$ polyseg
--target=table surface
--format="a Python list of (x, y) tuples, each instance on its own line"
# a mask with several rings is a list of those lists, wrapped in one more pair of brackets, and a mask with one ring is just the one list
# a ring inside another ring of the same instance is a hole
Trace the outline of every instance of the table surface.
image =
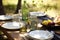
[[(9, 40), (34, 40), (32, 39), (27, 38), (24, 36), (28, 36), (26, 34), (28, 33), (22, 34), (20, 33), (18, 29), (18, 31), (14, 30), (16, 31), (5, 30), (5, 29), (1, 31), (7, 36)], [(56, 31), (54, 32), (60, 33), (60, 31)]]
[[(10, 33), (11, 37), (15, 39), (13, 40), (34, 40), (32, 39), (28, 38), (23, 35), (25, 34), (15, 33)], [(56, 38), (55, 36), (52, 40), (59, 40), (57, 39), (53, 39)]]
[[(0, 22), (1, 23), (0, 26), (0, 31), (1, 31), (7, 36), (9, 40), (25, 40), (23, 39), (28, 40), (33, 40), (31, 39), (25, 38), (24, 34), (21, 34), (20, 32), (16, 32), (20, 30), (11, 30), (5, 29), (1, 27), (2, 23)], [(60, 34), (60, 30), (58, 31), (59, 30), (55, 30), (55, 32)]]

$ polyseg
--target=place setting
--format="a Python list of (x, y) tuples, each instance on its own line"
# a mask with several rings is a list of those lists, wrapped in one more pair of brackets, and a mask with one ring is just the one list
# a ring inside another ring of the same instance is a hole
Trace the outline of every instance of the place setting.
[[(51, 40), (55, 37), (54, 36), (53, 32), (46, 30), (34, 30), (32, 31), (31, 31), (26, 34), (24, 35), (26, 36), (21, 36), (25, 39), (23, 40)], [(23, 34), (22, 33), (22, 35), (23, 35)], [(54, 40), (55, 40), (55, 39), (54, 38)]]

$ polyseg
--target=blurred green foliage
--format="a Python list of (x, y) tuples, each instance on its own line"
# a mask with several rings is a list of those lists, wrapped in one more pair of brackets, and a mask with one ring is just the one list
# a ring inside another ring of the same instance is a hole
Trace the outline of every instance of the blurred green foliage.
[(15, 11), (16, 10), (16, 6), (18, 5), (4, 5), (4, 9), (6, 13), (11, 13)]
[[(33, 0), (32, 0), (31, 4), (29, 3), (27, 3), (27, 0), (26, 1), (26, 7), (28, 8), (25, 8), (30, 10), (28, 11), (43, 11), (47, 12), (45, 11), (50, 10), (54, 8), (56, 10), (57, 9), (57, 5), (56, 4), (52, 5), (51, 6), (48, 2), (47, 5), (43, 4), (45, 2), (41, 0), (40, 1), (36, 0), (39, 2), (37, 2)], [(17, 4), (19, 2), (15, 1), (18, 2), (15, 4), (9, 4), (8, 0), (7, 3), (7, 5), (4, 5), (4, 9), (6, 13), (14, 13), (16, 9), (17, 5)], [(24, 7), (24, 5), (22, 4), (21, 8), (26, 9), (22, 7)], [(24, 1), (22, 0), (23, 2), (24, 4)], [(4, 2), (6, 3), (5, 0)], [(10, 2), (11, 2), (11, 1), (10, 0)]]

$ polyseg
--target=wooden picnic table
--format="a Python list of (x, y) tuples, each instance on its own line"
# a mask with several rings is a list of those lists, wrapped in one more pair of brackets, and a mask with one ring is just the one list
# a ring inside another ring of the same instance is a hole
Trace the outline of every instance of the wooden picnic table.
[[(13, 30), (6, 29), (2, 27), (1, 26), (3, 24), (0, 24), (0, 32), (1, 31), (7, 36), (8, 40), (24, 40), (23, 37), (22, 38), (19, 32), (16, 33), (15, 31), (19, 31), (21, 29), (11, 29)], [(55, 31), (56, 33), (60, 33), (60, 31), (56, 30)], [(11, 33), (9, 33), (10, 30)], [(0, 22), (1, 22), (1, 21), (0, 20)]]
[(0, 32), (1, 30), (4, 34), (5, 35), (7, 36), (9, 40), (14, 40), (7, 31), (8, 30), (6, 30), (0, 26)]
[(17, 30), (13, 29), (15, 30), (6, 29), (0, 26), (0, 32), (1, 30), (4, 34), (5, 35), (7, 36), (8, 40), (16, 40), (20, 39), (19, 40), (23, 38), (19, 36), (20, 32), (19, 34), (19, 29), (15, 29)]
[(4, 33), (4, 35), (6, 35), (8, 39), (9, 40), (23, 40), (23, 37), (20, 36), (20, 32), (18, 31), (21, 29), (8, 29), (1, 27), (2, 23), (1, 21), (0, 24), (0, 31)]
[[(24, 40), (23, 36), (22, 38), (20, 34), (22, 33), (19, 33), (19, 30), (11, 30), (5, 29), (1, 27), (1, 29), (0, 29), (8, 38), (8, 40)], [(60, 34), (60, 31), (58, 30), (53, 31)], [(11, 33), (9, 33), (10, 30)], [(23, 33), (22, 35), (24, 35)], [(17, 33), (17, 31), (18, 31), (18, 32)], [(28, 40), (28, 39), (27, 38), (27, 40)]]

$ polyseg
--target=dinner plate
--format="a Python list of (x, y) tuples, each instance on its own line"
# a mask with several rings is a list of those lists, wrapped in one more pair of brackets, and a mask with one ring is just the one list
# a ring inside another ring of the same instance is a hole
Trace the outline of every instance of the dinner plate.
[(50, 31), (39, 30), (35, 30), (30, 32), (29, 31), (28, 35), (33, 38), (38, 39), (52, 39), (53, 37), (53, 33), (49, 32)]
[(24, 26), (24, 23), (20, 22), (21, 23), (17, 22), (8, 22), (2, 25), (2, 27), (6, 29), (19, 29)]
[(30, 16), (45, 16), (46, 14), (42, 12), (30, 12)]
[(8, 20), (13, 18), (10, 16), (4, 15), (0, 15), (0, 20)]

